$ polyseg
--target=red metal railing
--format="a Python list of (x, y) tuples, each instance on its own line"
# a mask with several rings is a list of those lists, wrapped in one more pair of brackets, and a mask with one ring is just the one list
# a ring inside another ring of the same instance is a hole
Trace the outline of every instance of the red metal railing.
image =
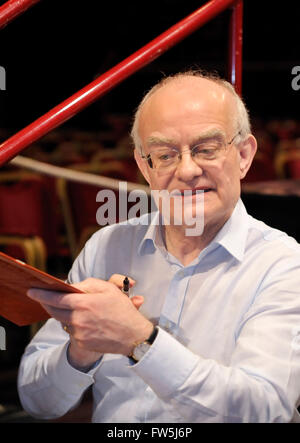
[[(163, 33), (159, 36), (79, 91), (55, 107), (38, 119), (11, 137), (0, 145), (0, 166), (7, 162), (32, 143), (63, 123), (85, 108), (132, 74), (152, 61), (229, 7), (233, 7), (231, 22), (230, 42), (229, 55), (230, 67), (232, 71), (231, 80), (239, 94), (241, 90), (241, 72), (242, 62), (241, 58), (242, 42), (242, 0), (210, 0), (210, 1)], [(10, 4), (19, 2), (22, 0), (11, 0)], [(23, 3), (35, 3), (35, 1), (23, 1)], [(6, 4), (1, 7), (4, 11)], [(8, 13), (5, 20), (9, 19)]]
[(0, 29), (4, 27), (10, 22), (18, 16), (24, 12), (36, 3), (37, 3), (41, 0), (10, 0), (0, 7)]
[(239, 0), (232, 9), (231, 14), (229, 30), (229, 44), (228, 67), (228, 76), (229, 80), (234, 86), (237, 92), (241, 95), (242, 87), (242, 55), (243, 33), (243, 1)]

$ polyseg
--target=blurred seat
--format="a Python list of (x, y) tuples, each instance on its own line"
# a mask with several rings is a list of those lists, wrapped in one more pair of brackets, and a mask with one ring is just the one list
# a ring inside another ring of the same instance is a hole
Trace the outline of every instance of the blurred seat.
[(298, 155), (297, 158), (287, 160), (285, 170), (286, 168), (287, 177), (293, 179), (300, 179), (300, 155)]
[(273, 165), (272, 159), (267, 155), (263, 152), (258, 151), (255, 156), (251, 166), (246, 176), (242, 181), (246, 183), (273, 180), (278, 179)]
[(283, 141), (279, 143), (277, 153), (275, 159), (275, 166), (278, 176), (283, 179), (295, 179), (300, 178), (300, 138), (293, 140)]
[[(61, 178), (57, 180), (57, 187), (62, 207), (69, 245), (73, 259), (76, 257), (90, 236), (101, 227), (97, 224), (96, 215), (97, 211), (101, 203), (96, 201), (97, 193), (105, 188), (97, 186), (70, 181)], [(73, 169), (96, 174), (122, 181), (130, 181), (131, 176), (131, 172), (127, 167), (123, 161), (114, 160), (101, 163), (95, 162), (83, 165), (75, 165), (71, 167)], [(119, 193), (116, 189), (114, 191), (117, 203)], [(118, 220), (118, 204), (117, 206), (117, 222)]]
[(46, 253), (44, 243), (39, 237), (29, 237), (9, 235), (0, 235), (0, 244), (6, 253), (16, 258), (24, 258), (24, 261), (28, 264), (39, 269), (44, 270), (46, 269)]
[[(28, 264), (46, 272), (47, 268), (47, 257), (57, 254), (57, 224), (56, 209), (58, 206), (56, 200), (57, 197), (53, 191), (54, 187), (53, 180), (36, 174), (32, 174), (21, 170), (4, 170), (0, 175), (0, 247), (2, 251), (16, 258), (23, 260)], [(34, 335), (43, 323), (40, 322), (30, 325), (30, 337)]]
[(44, 270), (46, 269), (46, 262), (47, 256), (55, 254), (57, 245), (57, 238), (54, 196), (51, 183), (42, 177), (36, 174), (32, 174), (21, 171), (9, 171), (0, 174), (0, 244), (5, 247), (5, 252), (14, 251), (14, 256), (19, 255), (17, 258), (24, 259), (27, 263)]
[(258, 149), (258, 153), (261, 153), (266, 156), (271, 160), (273, 160), (275, 154), (275, 150), (276, 144), (272, 138), (270, 133), (264, 129), (260, 128), (261, 129), (255, 129), (254, 134), (255, 137), (257, 141)]

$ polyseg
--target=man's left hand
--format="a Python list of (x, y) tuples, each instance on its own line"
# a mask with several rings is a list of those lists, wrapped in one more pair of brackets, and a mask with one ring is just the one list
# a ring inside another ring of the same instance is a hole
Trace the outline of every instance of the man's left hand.
[[(48, 313), (54, 318), (67, 326), (72, 337), (78, 346), (90, 351), (101, 354), (110, 353), (129, 355), (135, 342), (143, 341), (149, 336), (153, 328), (153, 324), (142, 315), (135, 306), (134, 301), (123, 294), (116, 284), (98, 279), (90, 278), (74, 286), (86, 293), (61, 293), (33, 288), (28, 291), (28, 296), (41, 304)], [(136, 305), (140, 305), (141, 301), (137, 295)]]

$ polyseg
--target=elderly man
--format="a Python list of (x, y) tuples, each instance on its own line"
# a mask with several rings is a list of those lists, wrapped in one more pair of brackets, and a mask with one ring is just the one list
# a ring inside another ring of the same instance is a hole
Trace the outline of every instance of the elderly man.
[[(23, 406), (30, 414), (45, 418), (60, 417), (77, 404), (88, 387), (93, 385), (94, 410), (93, 422), (287, 422), (296, 417), (300, 388), (300, 248), (295, 240), (248, 215), (240, 198), (240, 180), (245, 177), (256, 151), (256, 140), (251, 134), (246, 108), (229, 83), (214, 77), (195, 72), (187, 72), (164, 79), (147, 94), (137, 111), (132, 133), (135, 144), (135, 159), (152, 190), (167, 190), (174, 198), (170, 208), (169, 223), (164, 223), (164, 211), (158, 211), (151, 224), (135, 223), (124, 222), (101, 229), (88, 242), (71, 269), (69, 282), (86, 293), (65, 295), (39, 290), (31, 290), (28, 295), (43, 304), (52, 317), (40, 330), (26, 349), (19, 371), (19, 392)], [(198, 235), (186, 235), (191, 219), (176, 223), (175, 200), (179, 201), (179, 212), (184, 210), (184, 194), (189, 191), (188, 205), (197, 220), (198, 193), (202, 197), (204, 226)], [(124, 275), (129, 275), (135, 296), (127, 298), (120, 289)]]

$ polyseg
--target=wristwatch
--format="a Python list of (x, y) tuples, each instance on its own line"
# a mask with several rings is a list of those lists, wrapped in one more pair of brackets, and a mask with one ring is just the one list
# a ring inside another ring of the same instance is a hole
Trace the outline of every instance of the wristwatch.
[(153, 330), (149, 337), (144, 341), (139, 343), (135, 343), (135, 345), (131, 353), (128, 357), (137, 362), (141, 359), (150, 348), (154, 341), (158, 333), (158, 327), (154, 326)]

